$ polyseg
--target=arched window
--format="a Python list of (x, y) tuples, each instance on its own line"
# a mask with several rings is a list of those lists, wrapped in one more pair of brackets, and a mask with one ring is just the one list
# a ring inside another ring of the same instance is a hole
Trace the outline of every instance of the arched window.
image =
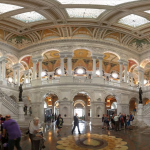
[(86, 69), (82, 67), (78, 67), (74, 69), (74, 73), (79, 75), (86, 74)]
[(112, 71), (111, 73), (111, 77), (115, 79), (119, 79), (119, 73), (115, 71)]

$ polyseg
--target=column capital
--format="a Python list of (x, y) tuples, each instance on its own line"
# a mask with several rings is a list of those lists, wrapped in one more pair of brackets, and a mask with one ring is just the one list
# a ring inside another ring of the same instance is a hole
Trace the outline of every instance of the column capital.
[(144, 73), (144, 68), (143, 68), (139, 66), (135, 68), (139, 69), (137, 70), (140, 72)]
[(66, 56), (65, 52), (60, 52), (59, 54), (60, 58), (65, 58)]
[(12, 66), (13, 70), (20, 69), (21, 65), (21, 63), (16, 63), (18, 64), (15, 64)]
[(92, 59), (97, 59), (97, 56), (92, 55)]
[(128, 66), (126, 65), (128, 65), (128, 61), (121, 59), (118, 60), (118, 61), (120, 65)]
[(31, 71), (31, 69), (27, 69), (29, 70), (24, 70), (23, 73), (26, 74), (30, 73)]
[(6, 61), (7, 57), (6, 56), (2, 56), (1, 58), (0, 56), (0, 62), (5, 61)]
[(32, 57), (32, 61), (35, 62), (42, 61), (43, 60), (43, 56), (35, 56), (37, 57)]
[(103, 60), (104, 56), (104, 54), (100, 54), (96, 57), (100, 60)]

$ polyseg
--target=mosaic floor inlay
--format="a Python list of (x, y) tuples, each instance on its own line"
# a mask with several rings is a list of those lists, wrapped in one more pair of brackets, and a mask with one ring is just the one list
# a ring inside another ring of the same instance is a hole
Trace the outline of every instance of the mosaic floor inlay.
[(123, 141), (121, 138), (117, 138), (114, 136), (103, 135), (95, 134), (91, 134), (87, 133), (89, 134), (78, 135), (65, 137), (58, 141), (57, 142), (58, 145), (55, 147), (59, 150), (126, 150), (129, 148), (125, 145), (127, 145), (127, 142)]

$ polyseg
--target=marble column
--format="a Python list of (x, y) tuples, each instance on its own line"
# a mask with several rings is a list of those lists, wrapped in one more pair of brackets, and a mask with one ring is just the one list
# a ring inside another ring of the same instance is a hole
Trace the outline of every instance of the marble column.
[(18, 67), (17, 70), (17, 83), (19, 87), (20, 85), (20, 67)]
[(28, 77), (28, 83), (30, 83), (30, 71), (29, 69), (27, 77), (28, 75), (27, 79)]
[(97, 57), (96, 56), (92, 56), (93, 62), (93, 77), (96, 77), (96, 59)]
[(98, 56), (99, 62), (99, 68), (100, 76), (98, 77), (102, 77), (103, 75), (102, 67), (102, 63), (104, 55), (100, 55), (102, 56)]
[(32, 59), (33, 65), (33, 80), (37, 78), (36, 72), (36, 68), (37, 60), (33, 59)]
[(64, 55), (60, 55), (61, 63), (60, 67), (61, 71), (61, 76), (64, 76), (64, 60), (65, 56)]
[(24, 105), (24, 102), (18, 102), (19, 110), (18, 114), (19, 112), (18, 116), (18, 118), (19, 116), (18, 121), (22, 122), (25, 121), (24, 113), (23, 109)]
[(122, 82), (122, 67), (123, 63), (120, 61), (119, 60), (120, 70), (120, 82)]
[(6, 71), (5, 67), (6, 59), (2, 60), (2, 79), (5, 80), (5, 69)]
[(124, 82), (127, 83), (127, 69), (128, 63), (124, 63), (125, 70), (124, 75)]
[(24, 73), (24, 83), (28, 83), (26, 81), (26, 70)]
[(16, 69), (13, 69), (13, 79), (15, 85), (16, 83)]
[(43, 58), (42, 58), (38, 60), (39, 62), (39, 69), (38, 78), (41, 79), (43, 77), (41, 76), (42, 70), (42, 64)]
[(133, 75), (131, 75), (131, 86), (133, 86)]
[(67, 55), (67, 60), (68, 58), (67, 62), (68, 72), (68, 76), (72, 76), (72, 55)]
[(143, 88), (144, 86), (144, 71), (142, 71), (142, 75), (141, 84)]

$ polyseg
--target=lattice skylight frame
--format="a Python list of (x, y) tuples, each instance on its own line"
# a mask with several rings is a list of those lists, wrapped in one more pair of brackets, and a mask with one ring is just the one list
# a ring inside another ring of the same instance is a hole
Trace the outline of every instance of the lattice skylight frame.
[(39, 21), (46, 20), (46, 18), (37, 12), (33, 11), (29, 12), (27, 12), (15, 15), (16, 16), (12, 16), (10, 17), (21, 21), (27, 23), (35, 22)]
[(125, 3), (129, 2), (140, 1), (138, 0), (55, 0), (62, 4), (84, 4), (99, 5), (105, 5), (114, 6)]
[(106, 9), (98, 9), (84, 8), (66, 8), (66, 10), (70, 18), (96, 18), (100, 16), (105, 10)]
[(3, 14), (11, 11), (20, 9), (25, 8), (20, 6), (10, 4), (0, 3), (0, 14)]
[(138, 27), (145, 24), (149, 23), (150, 21), (145, 18), (134, 14), (130, 14), (130, 15), (124, 17), (119, 20), (118, 23), (124, 24), (135, 28), (136, 27)]

